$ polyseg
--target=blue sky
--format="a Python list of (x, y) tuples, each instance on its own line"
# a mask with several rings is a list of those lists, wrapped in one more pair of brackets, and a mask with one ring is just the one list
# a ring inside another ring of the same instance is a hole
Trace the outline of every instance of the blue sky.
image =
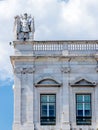
[(3, 86), (3, 84), (0, 88), (0, 129), (3, 130), (11, 130), (12, 126), (13, 118), (13, 97), (12, 84), (14, 83), (10, 82), (12, 83), (9, 83)]
[(13, 29), (14, 21), (14, 16), (22, 14), (26, 12), (31, 15), (34, 16), (35, 20), (35, 40), (86, 40), (98, 40), (98, 0), (4, 0), (0, 1), (0, 130), (12, 130), (13, 116), (13, 92), (12, 88), (13, 84), (13, 74), (12, 67), (10, 61), (10, 55), (14, 55), (14, 48), (11, 46), (9, 46), (9, 42), (12, 42), (14, 39)]

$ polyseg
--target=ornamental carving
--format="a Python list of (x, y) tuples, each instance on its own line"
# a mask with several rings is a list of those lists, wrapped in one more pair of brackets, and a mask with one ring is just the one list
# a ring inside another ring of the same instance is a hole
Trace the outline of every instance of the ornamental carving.
[(62, 67), (61, 70), (61, 72), (65, 73), (69, 73), (71, 70), (71, 68), (69, 67)]
[(30, 73), (34, 73), (35, 72), (35, 68), (33, 67), (31, 67), (25, 68), (18, 67), (14, 69), (14, 72), (18, 74), (20, 73), (23, 74)]

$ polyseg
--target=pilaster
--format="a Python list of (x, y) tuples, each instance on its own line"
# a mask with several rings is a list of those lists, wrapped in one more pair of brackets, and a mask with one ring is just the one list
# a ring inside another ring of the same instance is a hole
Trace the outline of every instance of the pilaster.
[(14, 121), (13, 128), (14, 130), (18, 128), (19, 130), (21, 123), (21, 74), (19, 70), (15, 69), (14, 70), (14, 79), (15, 77), (14, 84), (14, 89), (13, 87), (14, 91)]
[(68, 66), (62, 66), (61, 71), (62, 71), (63, 85), (63, 105), (62, 118), (62, 129), (65, 130), (70, 130), (70, 126), (69, 115), (69, 82), (68, 84), (69, 79), (68, 79), (70, 71), (70, 67)]
[(26, 104), (26, 124), (28, 124), (28, 128), (29, 127), (33, 129), (34, 128), (33, 121), (33, 75), (35, 70), (34, 67), (25, 67), (27, 68), (23, 68), (22, 71), (22, 76), (25, 77), (25, 81), (24, 84), (22, 84), (24, 88), (25, 90), (26, 88), (26, 102), (25, 100)]

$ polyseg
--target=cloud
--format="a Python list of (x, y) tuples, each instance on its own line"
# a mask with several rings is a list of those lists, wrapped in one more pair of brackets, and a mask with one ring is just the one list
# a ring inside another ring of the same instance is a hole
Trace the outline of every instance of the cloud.
[[(98, 27), (97, 20), (96, 18), (98, 16), (95, 17), (95, 13), (97, 11), (96, 6), (96, 3), (98, 6), (98, 1), (94, 0), (95, 1), (91, 0), (87, 0), (83, 1), (79, 0), (70, 0), (68, 4), (64, 5), (65, 4), (62, 4), (62, 8), (60, 18), (62, 22), (59, 22), (59, 28), (67, 35), (65, 36), (71, 39), (93, 39), (97, 38), (98, 32), (96, 29)], [(92, 5), (93, 2), (93, 6)], [(93, 9), (92, 11), (92, 7)], [(95, 10), (95, 8), (96, 10), (95, 12)], [(93, 11), (93, 10), (94, 10), (94, 13)]]
[(11, 48), (8, 44), (9, 42), (14, 40), (13, 35), (13, 30), (14, 16), (18, 14), (22, 14), (26, 12), (30, 14), (35, 17), (35, 40), (67, 40), (82, 39), (80, 40), (87, 39), (94, 39), (96, 40), (98, 36), (98, 8), (98, 0), (35, 0), (6, 0), (1, 2), (0, 3), (0, 52), (0, 66), (1, 70), (0, 71), (0, 77), (3, 81), (4, 80), (8, 78), (12, 79), (12, 70), (10, 61), (9, 56), (14, 54), (13, 53), (13, 48)]
[(9, 43), (5, 44), (7, 43), (3, 43), (1, 44), (0, 42), (0, 69), (1, 67), (0, 72), (0, 80), (2, 80), (11, 79), (9, 80), (13, 79), (12, 69), (10, 61), (10, 57), (9, 57), (13, 52), (12, 48), (10, 48), (12, 47), (7, 44)]

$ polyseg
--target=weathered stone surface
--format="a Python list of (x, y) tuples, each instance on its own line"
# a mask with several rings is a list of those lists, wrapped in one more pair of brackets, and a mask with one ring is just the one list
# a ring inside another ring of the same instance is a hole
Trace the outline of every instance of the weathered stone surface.
[[(90, 128), (96, 130), (98, 127), (98, 70), (96, 53), (97, 41), (58, 41), (31, 41), (33, 42), (27, 41), (24, 42), (14, 41), (15, 55), (11, 57), (11, 61), (13, 66), (14, 72), (15, 81), (14, 86), (14, 108), (15, 106), (13, 130), (70, 130), (72, 127), (72, 130), (80, 130), (81, 127), (84, 130), (89, 130)], [(40, 94), (47, 94), (45, 93), (52, 94), (56, 94), (56, 126), (44, 126), (40, 125)], [(91, 94), (92, 114), (92, 125), (88, 126), (80, 126), (76, 125), (76, 101), (75, 96), (77, 93), (81, 93), (85, 94), (89, 93)], [(52, 79), (61, 85), (60, 87), (54, 87), (50, 83), (48, 87), (39, 85), (39, 87), (34, 87), (38, 82), (45, 79)]]

